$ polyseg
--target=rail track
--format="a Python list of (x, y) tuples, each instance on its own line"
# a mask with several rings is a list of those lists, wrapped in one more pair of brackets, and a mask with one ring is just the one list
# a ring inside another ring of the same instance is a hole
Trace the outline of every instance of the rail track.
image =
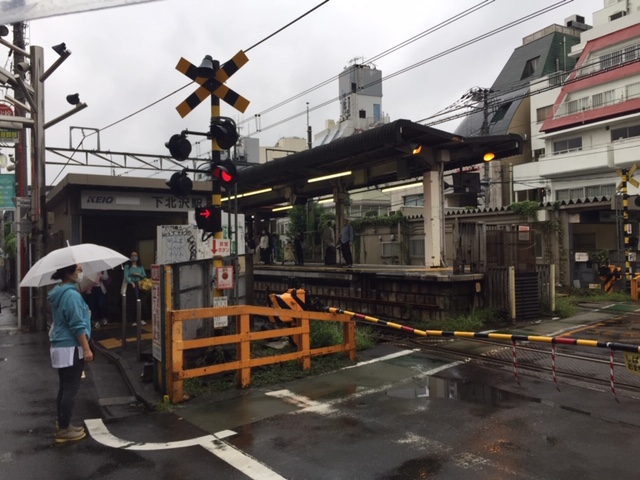
[[(515, 349), (516, 353), (514, 357), (512, 342), (471, 338), (411, 337), (400, 333), (384, 331), (380, 336), (380, 341), (409, 349), (418, 348), (422, 351), (439, 356), (458, 360), (463, 358), (490, 368), (505, 369), (514, 369), (514, 358), (518, 376), (526, 375), (545, 380), (554, 381), (554, 373), (559, 387), (563, 383), (582, 384), (605, 387), (603, 391), (611, 388), (611, 363), (608, 351), (596, 351), (582, 347), (557, 347), (554, 364), (551, 345), (526, 342), (518, 342)], [(618, 358), (614, 360), (613, 365), (615, 374), (614, 381), (616, 393), (640, 399), (640, 377), (627, 371), (621, 352), (617, 352)]]

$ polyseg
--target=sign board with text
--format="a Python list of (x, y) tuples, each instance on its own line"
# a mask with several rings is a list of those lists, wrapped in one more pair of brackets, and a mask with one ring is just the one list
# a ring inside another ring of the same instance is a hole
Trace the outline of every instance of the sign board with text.
[(225, 257), (231, 254), (231, 239), (217, 239), (213, 238), (213, 246), (212, 251), (215, 256)]
[(15, 196), (15, 174), (0, 174), (0, 209), (14, 209), (14, 204), (13, 199)]
[[(8, 122), (0, 122), (0, 142), (7, 143), (14, 143), (18, 142), (19, 138), (19, 132), (22, 126), (18, 123)], [(0, 115), (5, 116), (14, 116), (14, 112), (11, 106), (5, 103), (0, 103)]]
[(224, 266), (216, 268), (216, 283), (215, 288), (222, 290), (227, 289), (234, 289), (234, 272), (232, 266)]
[[(228, 326), (228, 316), (219, 316), (217, 317), (213, 317), (214, 323), (214, 328), (223, 328)], [(225, 307), (228, 305), (228, 301), (227, 297), (213, 297), (213, 307)]]

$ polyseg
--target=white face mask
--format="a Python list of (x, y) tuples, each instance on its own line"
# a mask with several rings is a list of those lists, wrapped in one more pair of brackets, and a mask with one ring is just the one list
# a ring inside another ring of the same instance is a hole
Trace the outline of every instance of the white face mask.
[(79, 283), (83, 280), (84, 275), (82, 271), (81, 271), (77, 273), (77, 275), (76, 282)]

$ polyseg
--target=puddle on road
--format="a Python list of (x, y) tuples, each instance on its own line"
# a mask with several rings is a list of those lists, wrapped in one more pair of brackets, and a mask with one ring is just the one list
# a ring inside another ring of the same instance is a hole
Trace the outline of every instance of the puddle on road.
[(530, 397), (510, 392), (485, 384), (452, 379), (445, 379), (434, 377), (428, 377), (426, 385), (416, 385), (408, 387), (403, 387), (391, 389), (387, 391), (387, 395), (397, 398), (411, 399), (412, 398), (433, 398), (464, 401), (473, 403), (496, 406), (509, 406), (517, 402), (525, 401), (529, 402), (533, 401), (537, 402), (540, 400)]

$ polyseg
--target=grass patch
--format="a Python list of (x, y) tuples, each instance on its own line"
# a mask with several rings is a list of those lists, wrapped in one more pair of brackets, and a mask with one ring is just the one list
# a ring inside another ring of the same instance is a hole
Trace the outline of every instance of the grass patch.
[(555, 302), (556, 310), (556, 314), (561, 318), (567, 318), (573, 316), (577, 313), (578, 309), (576, 305), (577, 301), (575, 297), (557, 297)]
[(617, 292), (607, 293), (600, 291), (593, 291), (591, 292), (580, 292), (573, 297), (578, 301), (603, 302), (620, 302), (631, 301), (631, 297), (629, 293), (623, 292)]
[(486, 308), (479, 308), (469, 313), (450, 315), (441, 320), (424, 320), (408, 322), (401, 322), (418, 330), (427, 331), (425, 330), (450, 331), (478, 331), (486, 329), (488, 326), (495, 327), (503, 326), (505, 323), (505, 319), (498, 309)]

